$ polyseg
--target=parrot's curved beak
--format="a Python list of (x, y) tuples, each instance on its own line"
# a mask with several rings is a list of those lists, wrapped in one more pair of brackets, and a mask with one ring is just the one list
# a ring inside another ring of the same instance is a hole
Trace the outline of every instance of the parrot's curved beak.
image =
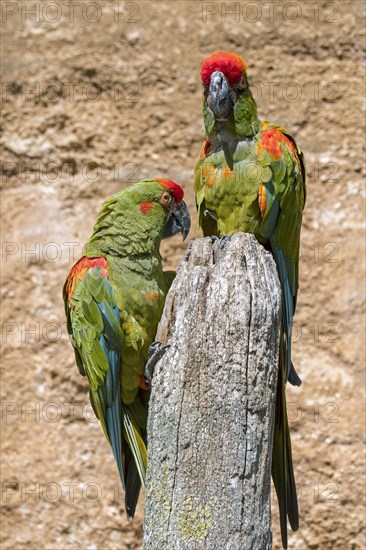
[(212, 74), (209, 89), (208, 106), (213, 112), (217, 120), (226, 120), (232, 111), (234, 105), (230, 87), (224, 73), (217, 71)]
[(163, 234), (163, 239), (171, 237), (182, 232), (183, 240), (184, 241), (188, 234), (191, 226), (191, 221), (189, 211), (186, 204), (183, 200), (175, 206), (170, 215), (165, 226)]

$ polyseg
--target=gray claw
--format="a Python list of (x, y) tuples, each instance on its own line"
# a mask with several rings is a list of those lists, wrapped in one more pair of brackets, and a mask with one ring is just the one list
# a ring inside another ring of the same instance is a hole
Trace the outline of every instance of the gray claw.
[(231, 236), (229, 235), (225, 235), (220, 238), (220, 248), (221, 250), (224, 249), (227, 243), (230, 242), (231, 238)]
[(181, 261), (187, 261), (191, 251), (193, 245), (194, 239), (189, 242), (184, 254)]
[(217, 222), (217, 218), (216, 213), (210, 210), (206, 209), (203, 211), (203, 215), (206, 216), (210, 216), (213, 220)]
[(145, 366), (144, 371), (144, 375), (146, 383), (150, 386), (151, 384), (154, 367), (155, 367), (157, 363), (163, 356), (169, 347), (171, 347), (171, 344), (160, 345), (162, 344), (158, 341), (154, 341), (150, 346), (148, 350), (148, 360)]

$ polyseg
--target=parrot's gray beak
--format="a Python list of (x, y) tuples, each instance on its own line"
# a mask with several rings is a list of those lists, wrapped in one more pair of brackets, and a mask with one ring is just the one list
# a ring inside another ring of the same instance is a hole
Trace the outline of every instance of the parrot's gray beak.
[(212, 74), (209, 88), (208, 105), (213, 112), (217, 120), (226, 120), (232, 111), (234, 105), (230, 88), (227, 80), (225, 76), (222, 72), (217, 71)]
[(165, 226), (163, 234), (163, 239), (171, 237), (179, 233), (182, 233), (183, 241), (185, 240), (190, 230), (191, 222), (189, 211), (186, 204), (183, 200), (175, 206), (170, 215)]

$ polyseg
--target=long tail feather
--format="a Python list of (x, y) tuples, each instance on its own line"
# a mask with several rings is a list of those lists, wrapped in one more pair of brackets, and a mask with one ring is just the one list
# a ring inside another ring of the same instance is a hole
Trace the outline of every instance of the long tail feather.
[(125, 496), (125, 502), (126, 512), (129, 519), (134, 517), (136, 507), (141, 487), (141, 482), (137, 467), (134, 459), (130, 460), (128, 465), (126, 477)]
[(287, 415), (286, 398), (286, 383), (288, 379), (293, 385), (300, 385), (301, 381), (294, 368), (291, 359), (291, 346), (292, 326), (294, 310), (294, 298), (290, 287), (286, 262), (283, 252), (274, 245), (273, 239), (271, 239), (271, 245), (278, 270), (282, 291), (282, 317), (281, 326), (278, 381), (274, 432), (272, 466), (272, 475), (278, 499), (279, 505), (281, 536), (283, 548), (287, 549), (287, 516), (292, 530), (296, 531), (299, 526), (299, 519), (296, 487), (293, 468), (290, 434)]
[(140, 427), (135, 413), (136, 403), (129, 406), (122, 404), (123, 426), (123, 464), (125, 484), (125, 502), (127, 517), (131, 519), (134, 515), (141, 486), (145, 489), (145, 482), (147, 462), (146, 440)]
[(290, 435), (287, 414), (285, 390), (285, 372), (284, 363), (286, 355), (283, 344), (281, 342), (279, 369), (274, 432), (272, 464), (272, 475), (277, 495), (279, 505), (281, 536), (283, 548), (287, 549), (287, 516), (292, 530), (295, 531), (299, 528), (299, 519), (296, 487), (293, 468)]
[(145, 480), (147, 461), (147, 452), (145, 443), (138, 429), (134, 424), (130, 416), (128, 407), (122, 404), (123, 422), (123, 435), (127, 442), (131, 450), (141, 481), (143, 487), (145, 488)]

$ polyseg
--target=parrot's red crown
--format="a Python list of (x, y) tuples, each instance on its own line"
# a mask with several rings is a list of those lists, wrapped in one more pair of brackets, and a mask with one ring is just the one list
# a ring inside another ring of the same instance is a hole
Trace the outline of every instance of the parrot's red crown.
[(210, 83), (211, 76), (214, 72), (219, 71), (223, 73), (231, 85), (232, 85), (240, 81), (243, 71), (246, 71), (248, 67), (243, 59), (239, 56), (230, 52), (216, 52), (204, 60), (201, 64), (201, 79), (204, 85), (208, 86)]
[(157, 181), (161, 185), (170, 191), (173, 195), (177, 204), (183, 199), (184, 193), (182, 188), (172, 180), (161, 178), (156, 178), (155, 181)]

